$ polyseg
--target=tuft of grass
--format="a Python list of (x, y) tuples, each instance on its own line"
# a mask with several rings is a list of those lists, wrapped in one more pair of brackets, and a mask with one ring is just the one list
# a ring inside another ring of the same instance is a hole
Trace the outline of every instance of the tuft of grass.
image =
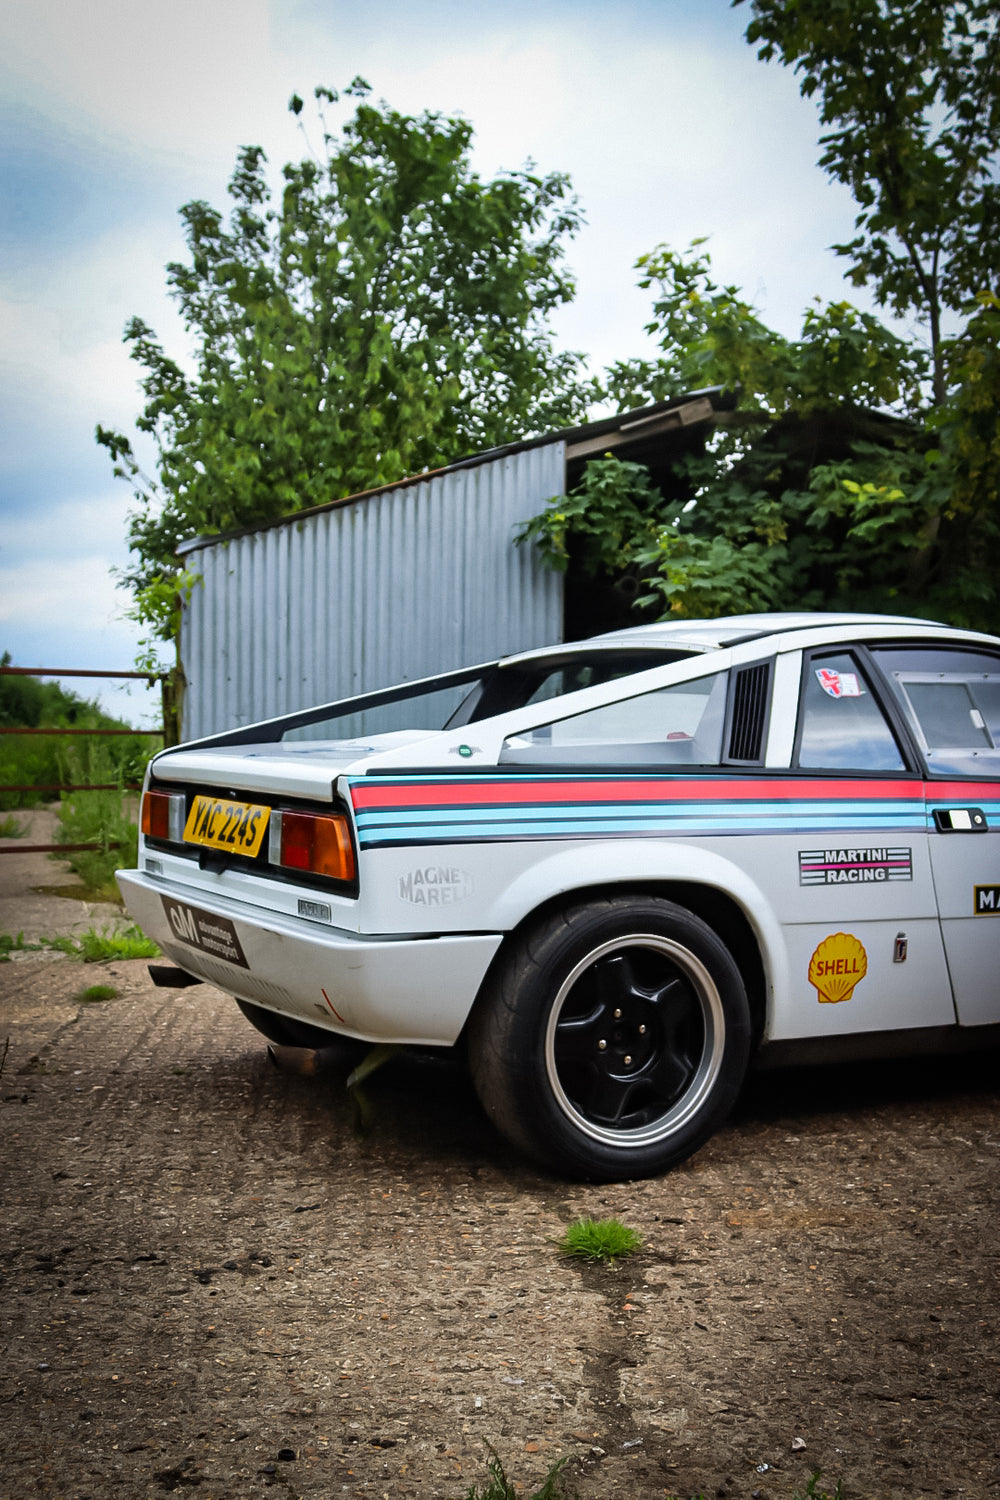
[(104, 928), (99, 932), (90, 927), (78, 940), (69, 936), (41, 937), (38, 942), (25, 942), (23, 931), (15, 935), (0, 932), (0, 963), (9, 961), (12, 952), (28, 951), (39, 952), (47, 950), (61, 952), (85, 962), (96, 962), (117, 959), (154, 958), (161, 956), (158, 946), (145, 936), (138, 927), (132, 925), (124, 929), (110, 930)]
[(99, 933), (93, 928), (88, 929), (80, 938), (74, 950), (86, 963), (117, 959), (155, 958), (161, 956), (161, 949), (134, 924), (122, 929), (112, 929), (102, 928)]
[(11, 839), (17, 839), (25, 837), (27, 833), (27, 825), (22, 823), (9, 813), (0, 818), (0, 838)]
[(496, 1450), (488, 1443), (490, 1456), (486, 1463), (490, 1478), (484, 1486), (471, 1485), (463, 1500), (557, 1500), (566, 1495), (562, 1470), (568, 1459), (568, 1455), (557, 1460), (548, 1471), (540, 1488), (527, 1496), (508, 1479)]
[(117, 998), (118, 992), (114, 986), (103, 984), (94, 984), (80, 991), (75, 997), (76, 1002), (82, 1004), (95, 1004), (105, 1002)]
[(15, 951), (22, 951), (37, 950), (41, 945), (25, 943), (23, 930), (15, 935), (7, 933), (0, 933), (0, 962), (9, 962), (11, 953)]
[(8, 962), (13, 952), (40, 952), (47, 949), (71, 953), (75, 952), (75, 945), (73, 939), (68, 937), (47, 938), (43, 937), (37, 942), (25, 941), (23, 930), (14, 935), (0, 932), (0, 962)]
[(815, 1470), (803, 1491), (797, 1491), (791, 1500), (843, 1500), (841, 1481), (837, 1481), (836, 1488), (831, 1492), (817, 1488), (822, 1470)]
[(613, 1265), (616, 1260), (633, 1254), (641, 1248), (643, 1242), (640, 1233), (613, 1218), (598, 1220), (584, 1218), (570, 1225), (557, 1246), (564, 1255), (592, 1263), (603, 1262)]

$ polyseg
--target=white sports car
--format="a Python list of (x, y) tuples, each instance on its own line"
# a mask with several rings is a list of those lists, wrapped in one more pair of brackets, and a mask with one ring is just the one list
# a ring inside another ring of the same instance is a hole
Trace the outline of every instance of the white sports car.
[(659, 1173), (693, 1153), (724, 1121), (753, 1058), (823, 1057), (953, 1045), (1000, 1021), (1000, 639), (906, 618), (801, 614), (662, 623), (533, 652), (297, 713), (158, 754), (144, 788), (139, 869), (118, 873), (128, 910), (185, 974), (228, 990), (257, 1028), (277, 1043), (318, 1047), (334, 1033), (367, 1041), (465, 1048), (480, 1101), (507, 1138), (560, 1173), (600, 1180)]

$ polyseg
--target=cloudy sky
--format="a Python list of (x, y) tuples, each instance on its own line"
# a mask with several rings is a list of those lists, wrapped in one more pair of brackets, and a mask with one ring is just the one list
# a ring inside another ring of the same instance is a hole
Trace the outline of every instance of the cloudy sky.
[[(848, 234), (854, 206), (818, 169), (816, 107), (800, 98), (793, 75), (761, 62), (742, 38), (750, 8), (716, 0), (419, 0), (30, 0), (0, 0), (0, 645), (20, 666), (131, 667), (138, 631), (123, 616), (127, 600), (110, 573), (127, 560), (123, 534), (131, 496), (92, 437), (96, 422), (129, 430), (140, 405), (136, 369), (121, 342), (123, 326), (136, 313), (153, 326), (172, 354), (184, 354), (184, 334), (164, 293), (163, 265), (184, 254), (177, 209), (195, 197), (222, 205), (238, 145), (262, 144), (275, 167), (304, 153), (286, 103), (293, 91), (309, 98), (316, 83), (341, 88), (360, 72), (393, 107), (464, 114), (476, 128), (475, 165), (485, 175), (533, 161), (570, 174), (589, 223), (569, 252), (579, 294), (557, 325), (562, 343), (589, 353), (595, 366), (648, 351), (642, 330), (650, 304), (635, 284), (634, 259), (662, 241), (680, 248), (706, 234), (719, 277), (740, 284), (770, 323), (794, 335), (809, 299), (850, 296), (829, 245)], [(124, 702), (111, 688), (101, 697), (111, 708)]]

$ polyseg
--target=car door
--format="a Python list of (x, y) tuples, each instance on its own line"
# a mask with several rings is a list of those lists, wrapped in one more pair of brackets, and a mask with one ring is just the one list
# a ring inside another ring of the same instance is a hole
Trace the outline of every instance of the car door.
[(916, 646), (888, 648), (872, 652), (891, 684), (921, 746), (927, 767), (925, 787), (929, 849), (946, 956), (959, 1022), (965, 1026), (1000, 1022), (1000, 658), (988, 651)]
[(889, 698), (860, 653), (842, 646), (802, 653), (789, 796), (795, 797), (796, 838), (775, 843), (773, 857), (781, 861), (767, 885), (782, 923), (787, 951), (788, 983), (784, 994), (778, 997), (771, 1035), (776, 1040), (954, 1025), (955, 1015), (938, 918), (924, 809), (922, 773), (884, 700)]

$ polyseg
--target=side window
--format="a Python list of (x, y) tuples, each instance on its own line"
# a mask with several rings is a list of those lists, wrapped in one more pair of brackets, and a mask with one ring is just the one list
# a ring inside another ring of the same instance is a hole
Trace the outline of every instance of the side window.
[(535, 765), (546, 764), (634, 764), (714, 766), (720, 764), (728, 673), (720, 673), (615, 702), (508, 737), (502, 748), (500, 763)]
[(799, 716), (799, 745), (797, 763), (801, 768), (867, 771), (893, 771), (906, 769), (895, 738), (854, 657), (844, 652), (811, 657), (804, 666)]
[(931, 771), (946, 774), (996, 775), (1000, 765), (1000, 658), (984, 653), (933, 648), (890, 648), (874, 652), (915, 729)]

